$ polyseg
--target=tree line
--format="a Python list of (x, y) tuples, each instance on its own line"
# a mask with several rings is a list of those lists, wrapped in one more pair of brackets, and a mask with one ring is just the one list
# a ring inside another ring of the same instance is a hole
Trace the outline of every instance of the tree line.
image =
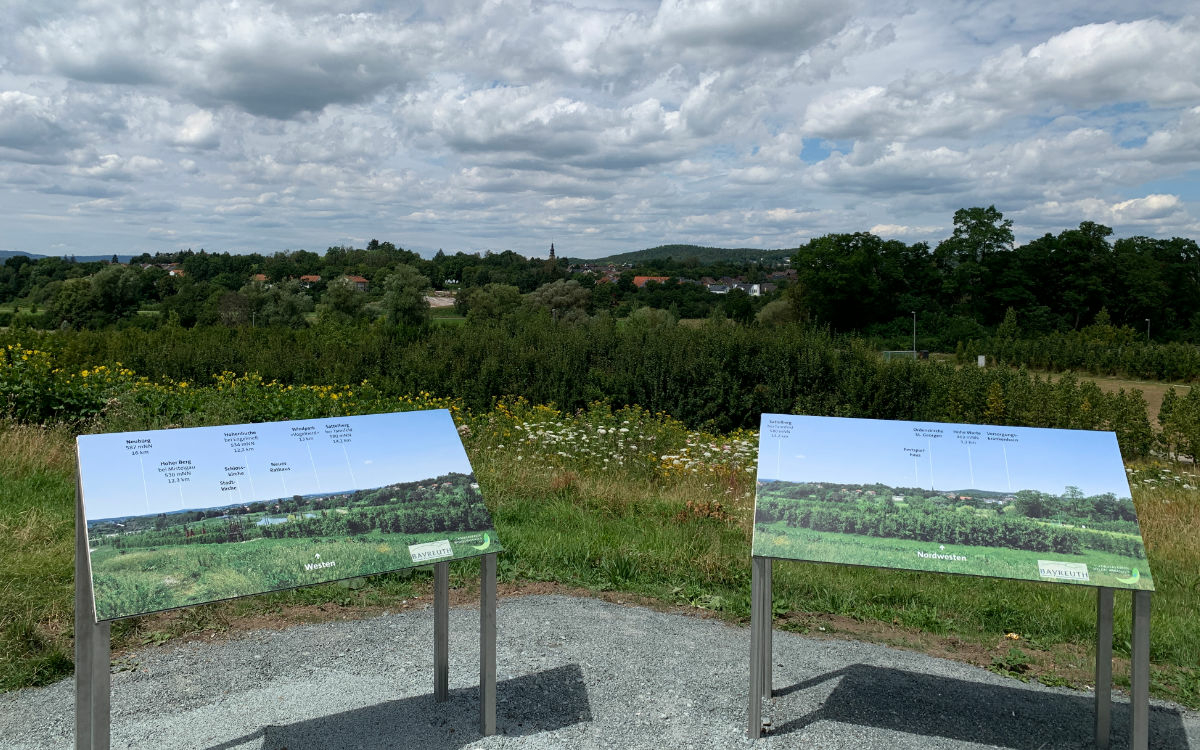
[(842, 331), (854, 331), (907, 343), (916, 315), (919, 342), (952, 347), (956, 341), (983, 339), (1003, 323), (1011, 309), (1017, 332), (1027, 336), (1078, 330), (1096, 320), (1103, 310), (1105, 323), (1144, 334), (1161, 341), (1194, 340), (1200, 332), (1200, 248), (1193, 239), (1134, 237), (1113, 240), (1111, 228), (1089, 221), (1055, 235), (1049, 233), (1017, 247), (1010, 221), (993, 206), (957, 210), (952, 235), (932, 248), (926, 243), (907, 244), (863, 232), (825, 235), (803, 245), (792, 259), (799, 278), (789, 297), (798, 315)]
[(901, 508), (880, 504), (828, 505), (818, 501), (804, 501), (767, 495), (757, 500), (755, 522), (759, 524), (784, 523), (791, 527), (811, 529), (817, 531), (945, 544), (994, 547), (1063, 554), (1078, 554), (1087, 549), (1144, 559), (1145, 555), (1139, 537), (1045, 523), (1018, 516), (984, 515), (923, 508)]
[[(0, 324), (46, 328), (95, 329), (111, 326), (151, 328), (170, 322), (186, 327), (208, 325), (299, 328), (315, 324), (378, 324), (413, 327), (427, 325), (430, 316), (425, 294), (439, 289), (465, 290), (458, 298), (458, 312), (477, 311), (473, 317), (505, 315), (519, 308), (523, 295), (532, 306), (556, 302), (551, 314), (592, 315), (604, 310), (622, 317), (641, 306), (670, 310), (675, 317), (706, 317), (719, 308), (725, 316), (748, 322), (767, 300), (753, 300), (741, 289), (724, 300), (697, 283), (680, 283), (678, 276), (648, 289), (632, 284), (638, 272), (666, 273), (667, 269), (695, 269), (691, 264), (652, 259), (645, 268), (627, 267), (608, 284), (592, 273), (571, 273), (568, 259), (527, 258), (515, 252), (437, 254), (429, 260), (387, 242), (371, 241), (365, 249), (330, 247), (323, 255), (303, 250), (277, 253), (272, 256), (184, 251), (135, 256), (127, 266), (112, 262), (76, 263), (67, 258), (13, 256), (0, 265), (0, 304), (14, 308), (0, 311)], [(762, 278), (763, 273), (756, 263), (717, 263), (703, 272)]]
[[(417, 534), (431, 532), (478, 530), (491, 526), (486, 508), (470, 474), (452, 473), (435, 478), (328, 496), (283, 498), (241, 506), (200, 511), (187, 511), (126, 519), (124, 526), (108, 523), (89, 525), (93, 543), (127, 549), (194, 543), (219, 543), (257, 538), (307, 538), (321, 536), (352, 536), (373, 532)], [(263, 518), (286, 518), (286, 522), (258, 524)]]
[(1024, 488), (1011, 494), (975, 489), (952, 491), (912, 487), (892, 487), (882, 484), (852, 484), (800, 482), (773, 482), (766, 486), (770, 494), (776, 497), (819, 501), (834, 504), (856, 503), (875, 498), (884, 508), (891, 504), (891, 498), (902, 497), (906, 507), (931, 510), (967, 508), (999, 514), (1006, 514), (1073, 524), (1086, 524), (1097, 529), (1096, 524), (1108, 524), (1108, 530), (1136, 533), (1137, 525), (1123, 525), (1136, 523), (1136, 513), (1131, 497), (1117, 497), (1112, 492), (1086, 496), (1077, 486), (1067, 486), (1062, 494)]
[[(1113, 237), (1111, 228), (1092, 222), (1016, 245), (1011, 221), (993, 206), (957, 210), (951, 235), (935, 245), (888, 240), (867, 232), (826, 234), (790, 252), (795, 281), (768, 278), (776, 260), (699, 262), (700, 249), (674, 245), (680, 256), (641, 257), (607, 280), (562, 258), (528, 258), (516, 252), (437, 254), (429, 260), (389, 242), (370, 241), (366, 248), (330, 247), (322, 254), (301, 250), (264, 255), (183, 251), (136, 256), (129, 266), (14, 256), (0, 266), (0, 305), (16, 305), (17, 310), (0, 310), (0, 323), (50, 328), (96, 328), (114, 324), (153, 327), (172, 320), (186, 327), (198, 325), (305, 327), (315, 322), (421, 326), (429, 321), (423, 295), (427, 290), (456, 289), (459, 313), (475, 319), (500, 317), (523, 310), (522, 301), (550, 308), (552, 317), (573, 320), (606, 312), (621, 319), (644, 307), (666, 311), (675, 319), (717, 316), (745, 323), (782, 324), (796, 319), (875, 338), (888, 347), (909, 348), (915, 322), (918, 349), (951, 350), (958, 342), (983, 341), (1004, 327), (1019, 340), (1077, 331), (1100, 321), (1130, 335), (1162, 342), (1194, 340), (1200, 332), (1200, 247), (1190, 238)], [(704, 276), (733, 276), (751, 282), (771, 280), (779, 289), (753, 298), (740, 290), (717, 296), (695, 281)], [(667, 277), (667, 282), (632, 283), (637, 275)], [(366, 290), (344, 280), (348, 275), (367, 280)]]

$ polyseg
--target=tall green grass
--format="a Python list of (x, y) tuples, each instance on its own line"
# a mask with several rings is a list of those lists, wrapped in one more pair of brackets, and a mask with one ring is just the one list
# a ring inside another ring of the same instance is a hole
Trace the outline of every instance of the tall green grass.
[[(360, 576), (368, 573), (413, 567), (407, 545), (447, 538), (447, 531), (416, 534), (394, 534), (378, 532), (350, 538), (306, 538), (258, 539), (237, 543), (177, 545), (123, 550), (103, 545), (91, 554), (98, 612), (106, 619), (157, 611)], [(305, 571), (305, 564), (319, 561), (313, 553), (320, 554), (319, 562), (334, 563), (333, 567)], [(456, 559), (478, 554), (462, 545), (453, 550)]]
[(65, 431), (0, 423), (0, 641), (0, 690), (50, 683), (69, 673), (72, 667), (71, 633), (73, 617), (74, 506), (73, 457), (70, 440)]

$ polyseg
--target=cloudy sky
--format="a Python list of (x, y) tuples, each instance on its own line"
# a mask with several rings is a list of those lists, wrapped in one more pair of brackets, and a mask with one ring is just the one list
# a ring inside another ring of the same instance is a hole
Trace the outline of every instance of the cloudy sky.
[(197, 249), (269, 252), (386, 240), (420, 252), (494, 249), (543, 254), (552, 240), (561, 254), (590, 257), (676, 242), (735, 247), (790, 248), (828, 232), (867, 231), (909, 241), (944, 239), (956, 208), (993, 204), (1015, 222), (1019, 241), (1095, 220), (1127, 235), (1200, 237), (1200, 24), (1193, 2), (858, 2), (843, 0), (499, 0), (416, 3), (344, 0), (142, 3), (113, 0), (5, 0), (0, 11), (0, 249), (52, 254)]

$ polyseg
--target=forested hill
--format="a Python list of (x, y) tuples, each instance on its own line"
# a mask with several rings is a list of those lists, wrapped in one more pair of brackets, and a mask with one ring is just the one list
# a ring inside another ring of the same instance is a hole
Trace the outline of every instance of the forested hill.
[[(36, 260), (52, 256), (22, 251), (0, 250), (0, 263), (11, 257), (21, 256)], [(83, 263), (94, 262), (103, 262), (110, 261), (115, 255), (109, 254), (107, 255), (92, 255), (80, 256), (82, 255), (70, 256), (77, 262)], [(134, 256), (131, 254), (117, 254), (116, 256), (119, 262), (124, 263), (128, 263)]]
[(596, 259), (587, 259), (586, 262), (596, 264), (610, 263), (617, 264), (629, 263), (636, 264), (670, 258), (677, 262), (683, 262), (694, 258), (698, 264), (762, 262), (779, 263), (786, 261), (796, 253), (796, 248), (786, 249), (766, 250), (747, 248), (738, 248), (730, 249), (681, 244), (669, 244), (641, 250), (617, 254)]

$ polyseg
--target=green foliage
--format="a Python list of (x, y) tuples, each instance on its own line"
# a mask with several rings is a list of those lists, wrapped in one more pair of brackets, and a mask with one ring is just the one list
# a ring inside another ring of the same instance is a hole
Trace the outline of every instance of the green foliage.
[(415, 268), (408, 265), (400, 265), (382, 281), (384, 291), (381, 305), (384, 319), (390, 325), (405, 328), (418, 328), (429, 323), (429, 304), (425, 297), (426, 292), (430, 290), (430, 280)]
[(798, 318), (789, 300), (783, 299), (778, 299), (767, 304), (756, 314), (755, 319), (758, 323), (767, 326), (777, 326), (795, 322)]
[(1014, 646), (1009, 648), (1008, 652), (1003, 656), (994, 657), (991, 666), (992, 670), (1002, 675), (1024, 679), (1030, 667), (1030, 660), (1027, 654), (1019, 648)]
[[(526, 315), (451, 328), (442, 326), (414, 339), (380, 327), (254, 330), (220, 328), (62, 332), (32, 341), (56, 351), (32, 366), (7, 349), (8, 366), (0, 370), (0, 402), (23, 419), (39, 421), (70, 411), (71, 403), (87, 414), (108, 406), (115, 391), (88, 387), (79, 373), (99, 362), (117, 362), (150, 378), (203, 384), (225, 371), (254, 373), (264, 384), (369, 383), (373, 399), (423, 392), (456, 399), (469, 409), (485, 410), (499, 397), (511, 395), (575, 410), (597, 399), (671, 414), (690, 426), (721, 430), (756, 426), (763, 412), (1115, 430), (1125, 456), (1146, 456), (1154, 443), (1140, 392), (1103, 393), (1095, 384), (1064, 376), (1055, 382), (1004, 368), (957, 367), (940, 363), (882, 359), (858, 340), (834, 340), (828, 332), (796, 323), (769, 328), (712, 322), (696, 327), (632, 323), (620, 327), (606, 315), (564, 326), (548, 317)], [(187, 423), (202, 397), (181, 392), (171, 404), (145, 387), (119, 403), (178, 415), (176, 424)], [(262, 412), (260, 400), (246, 406), (258, 418), (278, 418), (284, 413), (314, 414), (320, 406), (311, 392), (294, 405), (279, 391), (269, 390), (280, 397), (272, 411)], [(217, 401), (206, 408), (230, 415), (230, 407)]]
[(522, 304), (519, 288), (511, 285), (490, 283), (483, 286), (464, 289), (456, 296), (456, 307), (460, 313), (467, 316), (468, 320), (475, 322), (485, 320), (498, 320), (514, 312)]
[(1097, 325), (1074, 331), (1049, 333), (1027, 338), (991, 337), (985, 349), (1001, 363), (1057, 372), (1071, 371), (1173, 382), (1188, 382), (1200, 378), (1200, 349), (1193, 345), (1179, 342), (1148, 343), (1130, 328), (1120, 328), (1109, 325)]
[(217, 298), (222, 322), (227, 325), (250, 325), (267, 328), (298, 328), (307, 326), (306, 315), (314, 309), (314, 302), (298, 281), (272, 283), (268, 285), (256, 282), (244, 286), (237, 294), (223, 293)]
[(1190, 388), (1184, 397), (1179, 397), (1173, 387), (1166, 392), (1160, 408), (1158, 419), (1161, 429), (1159, 437), (1167, 452), (1196, 459), (1200, 454), (1200, 389)]
[(548, 310), (552, 319), (564, 322), (578, 322), (586, 318), (591, 295), (590, 290), (583, 288), (577, 280), (559, 280), (543, 285), (526, 297), (526, 304), (535, 308), (543, 308)]
[(365, 307), (368, 300), (365, 292), (358, 290), (354, 283), (345, 278), (341, 278), (329, 283), (321, 302), (316, 307), (318, 321), (326, 325), (335, 326), (350, 326), (367, 318)]
[[(756, 524), (785, 523), (788, 527), (811, 529), (815, 531), (978, 547), (990, 547), (1070, 555), (1092, 550), (1134, 559), (1146, 558), (1134, 524), (1132, 504), (1109, 497), (1086, 498), (1078, 511), (1067, 507), (1063, 500), (1032, 491), (1017, 492), (1016, 513), (998, 515), (995, 508), (978, 504), (953, 508), (938, 493), (880, 486), (864, 496), (862, 488), (827, 484), (820, 487), (782, 482), (763, 487), (756, 505)], [(919, 505), (895, 506), (890, 498), (896, 492), (902, 492), (910, 503), (916, 501)], [(1109, 522), (1107, 528), (1122, 531), (1097, 530), (1096, 522)], [(879, 496), (880, 501), (862, 499)], [(1053, 522), (1038, 519), (1058, 519)]]

